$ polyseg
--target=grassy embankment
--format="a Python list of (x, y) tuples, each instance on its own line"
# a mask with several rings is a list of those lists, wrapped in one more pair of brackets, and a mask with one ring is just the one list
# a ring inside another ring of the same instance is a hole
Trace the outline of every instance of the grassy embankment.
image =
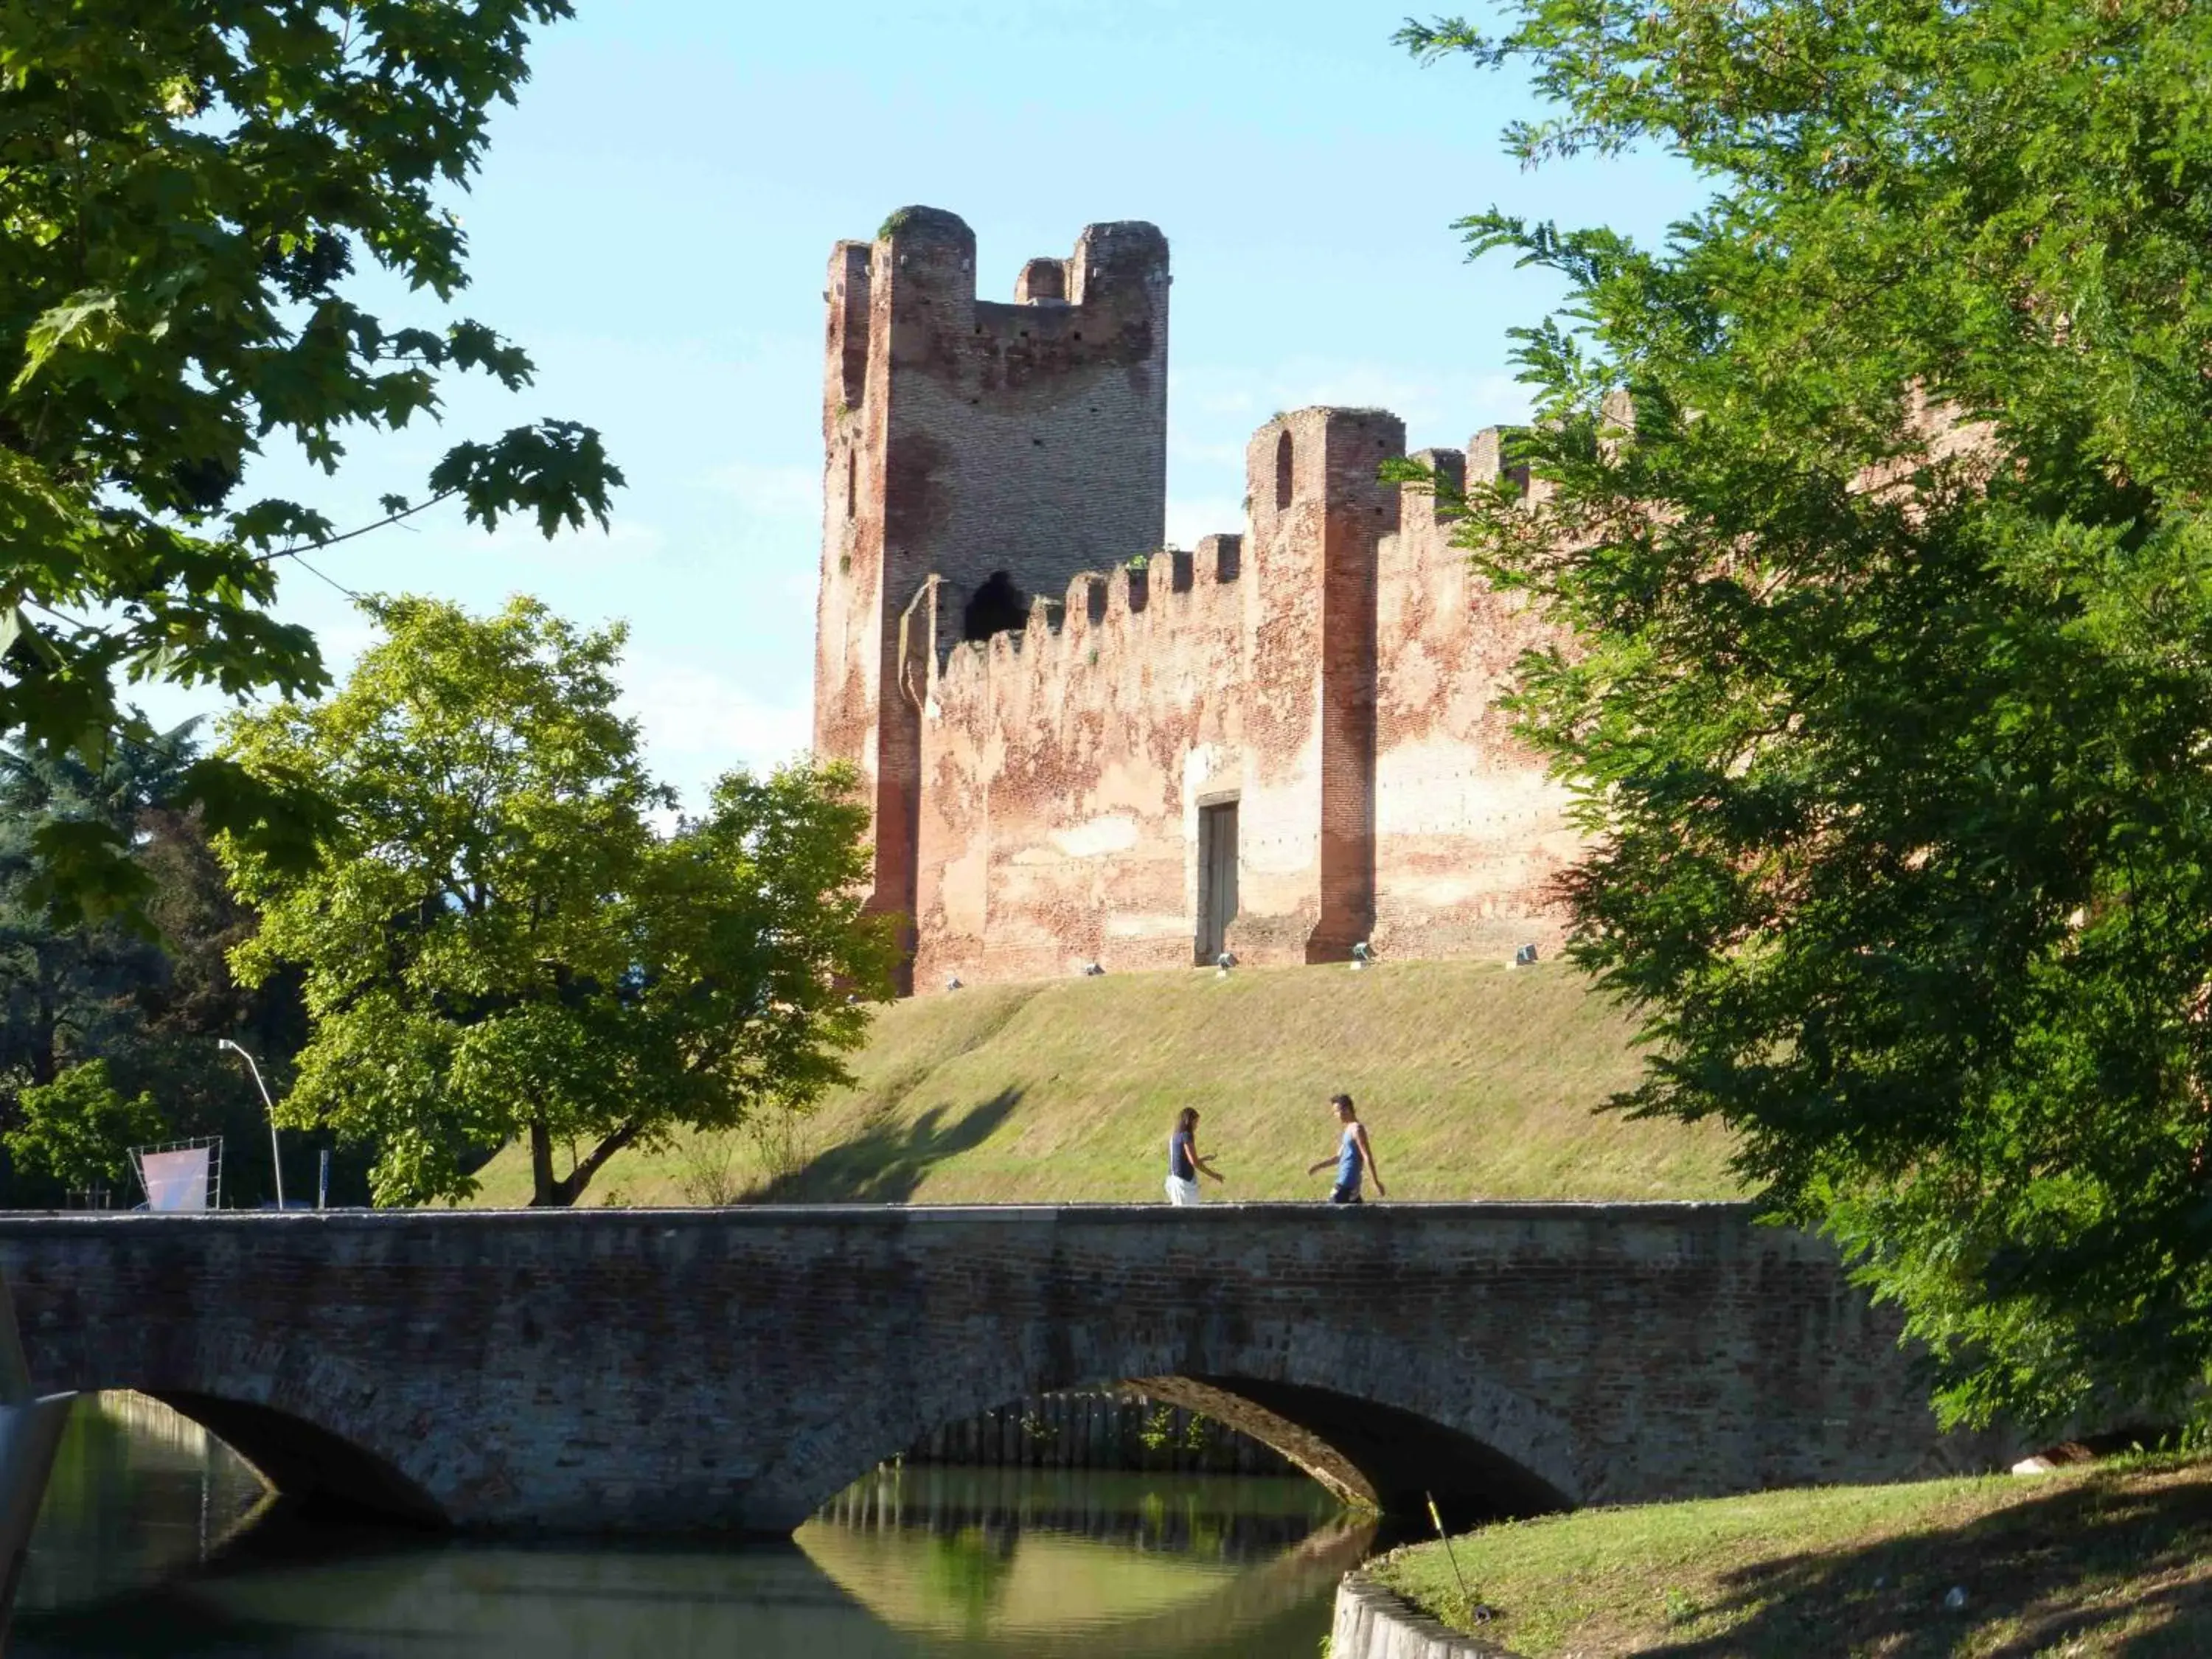
[[(1390, 963), (1361, 974), (1334, 967), (1146, 974), (975, 988), (884, 1006), (852, 1066), (858, 1078), (787, 1133), (739, 1132), (611, 1159), (583, 1201), (653, 1205), (746, 1200), (922, 1202), (1158, 1200), (1171, 1117), (1185, 1103), (1201, 1110), (1200, 1144), (1228, 1182), (1205, 1184), (1207, 1199), (1320, 1198), (1327, 1179), (1304, 1173), (1335, 1140), (1325, 1100), (1340, 1088), (1358, 1099), (1393, 1198), (1719, 1199), (1738, 1195), (1719, 1131), (1631, 1121), (1590, 1109), (1635, 1073), (1624, 1019), (1563, 964), (1516, 970), (1486, 963)], [(479, 1205), (519, 1205), (528, 1199), (526, 1160), (510, 1146), (483, 1171)]]
[(1454, 1541), (1470, 1592), (1497, 1615), (1470, 1626), (1442, 1547), (1420, 1545), (1380, 1558), (1367, 1569), (1435, 1615), (1528, 1659), (1662, 1654), (1682, 1659), (1805, 1659), (1832, 1656), (2122, 1655), (2133, 1658), (2212, 1653), (2212, 1461), (2165, 1456), (2035, 1474), (1777, 1492), (1738, 1498), (1590, 1511), (1480, 1529)]

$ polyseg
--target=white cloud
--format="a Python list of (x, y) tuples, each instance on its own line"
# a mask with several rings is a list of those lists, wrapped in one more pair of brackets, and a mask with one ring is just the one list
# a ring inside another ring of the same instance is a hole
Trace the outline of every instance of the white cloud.
[(1245, 529), (1247, 515), (1238, 498), (1204, 497), (1170, 497), (1166, 503), (1166, 533), (1170, 544), (1187, 550), (1194, 548), (1203, 536), (1219, 533), (1241, 533)]
[(627, 711), (640, 720), (650, 766), (657, 775), (678, 787), (690, 806), (702, 805), (708, 786), (722, 772), (741, 766), (763, 771), (807, 750), (811, 738), (811, 703), (770, 702), (714, 672), (686, 665), (634, 669), (623, 701)]

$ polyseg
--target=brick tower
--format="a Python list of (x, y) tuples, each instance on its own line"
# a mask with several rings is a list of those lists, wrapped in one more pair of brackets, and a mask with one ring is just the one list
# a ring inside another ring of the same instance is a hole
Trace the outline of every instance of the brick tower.
[[(1166, 240), (1153, 225), (1132, 221), (1086, 227), (1068, 259), (1034, 258), (1021, 270), (1012, 304), (977, 299), (973, 232), (955, 214), (913, 206), (892, 214), (874, 241), (840, 241), (830, 261), (824, 393), (824, 528), (817, 612), (814, 750), (859, 765), (872, 804), (875, 867), (872, 908), (911, 917), (915, 910), (920, 732), (930, 653), (1026, 623), (1034, 599), (1061, 595), (1077, 572), (1110, 569), (1164, 540), (1169, 268)], [(933, 578), (939, 584), (932, 605), (914, 605)]]

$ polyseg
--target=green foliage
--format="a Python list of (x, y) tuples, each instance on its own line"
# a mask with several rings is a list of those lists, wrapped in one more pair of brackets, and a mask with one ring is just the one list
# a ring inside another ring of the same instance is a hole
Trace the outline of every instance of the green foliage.
[(150, 1092), (127, 1099), (112, 1086), (105, 1060), (93, 1060), (67, 1069), (51, 1083), (19, 1091), (20, 1124), (0, 1139), (18, 1163), (53, 1176), (72, 1190), (103, 1184), (125, 1185), (131, 1176), (127, 1151), (132, 1146), (159, 1142), (168, 1135), (168, 1128)]
[[(216, 1054), (216, 1039), (228, 1036), (250, 1048), (281, 1091), (304, 1024), (296, 985), (287, 977), (249, 991), (231, 979), (224, 952), (252, 931), (253, 916), (228, 892), (198, 813), (167, 804), (200, 757), (185, 732), (172, 732), (149, 744), (116, 741), (96, 764), (20, 745), (0, 749), (0, 1127), (20, 1124), (23, 1088), (50, 1084), (71, 1066), (102, 1059), (121, 1093), (151, 1091), (169, 1122), (172, 1136), (223, 1134), (235, 1148), (267, 1143), (261, 1103), (248, 1080)], [(134, 879), (143, 884), (143, 928), (58, 914), (47, 900), (56, 884), (43, 851), (63, 832), (88, 827), (126, 847)], [(68, 1193), (44, 1168), (15, 1161), (0, 1191), (0, 1204), (59, 1204)], [(227, 1200), (252, 1204), (270, 1194), (274, 1179), (265, 1158), (234, 1157), (224, 1182)], [(340, 1202), (366, 1198), (360, 1171), (349, 1159), (334, 1170), (333, 1194)]]
[[(527, 357), (477, 320), (390, 325), (347, 298), (345, 280), (361, 261), (447, 303), (465, 283), (465, 241), (451, 205), (480, 165), (491, 105), (514, 100), (530, 28), (568, 15), (568, 0), (485, 0), (466, 6), (386, 0), (86, 0), (69, 6), (12, 6), (0, 31), (0, 727), (42, 751), (95, 753), (109, 733), (151, 736), (118, 702), (118, 682), (162, 678), (241, 696), (265, 689), (308, 694), (325, 682), (313, 639), (268, 614), (284, 558), (377, 526), (341, 531), (310, 504), (240, 494), (250, 463), (275, 435), (335, 472), (349, 428), (394, 428), (438, 413), (441, 374), (479, 371), (519, 388), (532, 376)], [(527, 513), (544, 532), (599, 519), (619, 478), (589, 429), (551, 420), (449, 450), (430, 471), (427, 500), (386, 497), (381, 525), (457, 496), (477, 523)], [(210, 823), (297, 865), (310, 861), (320, 811), (296, 779), (205, 757), (180, 782)], [(149, 896), (143, 872), (114, 836), (85, 821), (52, 826), (40, 852), (55, 894), (89, 914), (137, 914)]]
[(1543, 489), (1470, 483), (1463, 538), (1493, 579), (1537, 595), (1572, 644), (1524, 665), (1522, 727), (1575, 783), (1592, 848), (1571, 880), (1577, 958), (1641, 1011), (1653, 1058), (1630, 1110), (1728, 1121), (1777, 1214), (1827, 1228), (1935, 1350), (1948, 1415), (2045, 1423), (2138, 1401), (2203, 1411), (2212, 1343), (2212, 108), (2203, 95), (2212, 14), (2178, 0), (1709, 3), (1519, 0), (1495, 39), (1450, 20), (1405, 31), (1413, 47), (1528, 66), (1557, 113), (1508, 135), (1524, 161), (1651, 142), (1698, 167), (1715, 194), (1658, 249), (1486, 212), (1466, 222), (1471, 244), (1559, 271), (1572, 290), (1564, 314), (1519, 337), (1540, 418), (1516, 442)]
[[(263, 908), (263, 927), (233, 954), (248, 984), (297, 964), (313, 1026), (284, 1115), (378, 1142), (374, 1190), (383, 1205), (466, 1196), (483, 1154), (518, 1136), (531, 1147), (534, 1204), (572, 1204), (607, 1158), (628, 1146), (659, 1146), (675, 1127), (730, 1129), (760, 1110), (799, 1111), (847, 1076), (838, 1058), (865, 1034), (865, 999), (882, 995), (890, 967), (890, 935), (859, 907), (866, 817), (844, 768), (793, 766), (764, 780), (734, 772), (719, 781), (706, 813), (655, 832), (674, 799), (644, 774), (635, 725), (614, 712), (623, 629), (581, 632), (523, 599), (483, 619), (442, 602), (409, 598), (368, 604), (385, 635), (333, 697), (235, 718), (229, 751), (248, 770), (306, 777), (337, 811), (320, 866), (303, 874), (232, 838), (222, 846), (237, 890)], [(568, 1148), (568, 1173), (555, 1174), (555, 1148)]]

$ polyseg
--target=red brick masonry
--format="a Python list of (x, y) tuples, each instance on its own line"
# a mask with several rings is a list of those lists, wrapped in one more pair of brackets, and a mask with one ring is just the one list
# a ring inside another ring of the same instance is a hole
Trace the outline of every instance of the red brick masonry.
[[(1201, 809), (1236, 805), (1237, 904), (1226, 943), (1245, 962), (1338, 961), (1364, 939), (1388, 956), (1499, 955), (1559, 933), (1547, 885), (1577, 848), (1560, 789), (1510, 736), (1494, 702), (1514, 659), (1546, 637), (1514, 602), (1474, 579), (1429, 494), (1376, 483), (1378, 464), (1405, 453), (1403, 423), (1382, 410), (1305, 409), (1270, 420), (1248, 446), (1247, 528), (1184, 550), (1164, 549), (1169, 270), (1165, 238), (1141, 222), (1090, 226), (1069, 260), (1030, 260), (1009, 305), (977, 300), (972, 233), (949, 212), (903, 209), (875, 243), (841, 242), (831, 260), (824, 400), (825, 524), (817, 623), (815, 745), (862, 767), (876, 811), (876, 904), (914, 921), (912, 987), (1057, 974), (1097, 961), (1110, 971), (1191, 964), (1200, 951)], [(1495, 431), (1419, 456), (1448, 478), (1498, 475)]]

